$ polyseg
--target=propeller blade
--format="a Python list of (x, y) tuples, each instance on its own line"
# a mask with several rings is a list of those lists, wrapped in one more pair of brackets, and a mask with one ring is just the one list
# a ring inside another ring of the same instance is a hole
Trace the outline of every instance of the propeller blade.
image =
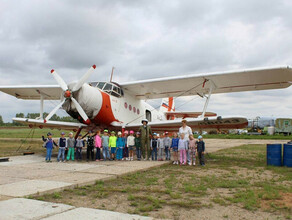
[(96, 68), (96, 65), (93, 65), (82, 77), (74, 86), (72, 91), (74, 92), (80, 89), (84, 83), (85, 83), (92, 73)]
[(71, 97), (71, 99), (75, 106), (78, 112), (86, 124), (89, 124), (90, 122), (89, 118), (88, 117), (81, 106), (80, 105), (75, 98)]
[(60, 110), (60, 108), (63, 104), (65, 101), (65, 99), (57, 105), (49, 114), (44, 120), (44, 124), (45, 123), (56, 113), (59, 108)]
[(69, 90), (68, 89), (67, 85), (64, 81), (53, 68), (51, 71), (51, 73), (57, 82), (61, 87), (63, 91)]

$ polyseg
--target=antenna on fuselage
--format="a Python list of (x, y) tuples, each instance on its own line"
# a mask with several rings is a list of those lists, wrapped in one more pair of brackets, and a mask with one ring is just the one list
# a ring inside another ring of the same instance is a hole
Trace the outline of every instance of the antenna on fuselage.
[(112, 67), (111, 77), (110, 78), (110, 82), (112, 82), (113, 74), (115, 67)]

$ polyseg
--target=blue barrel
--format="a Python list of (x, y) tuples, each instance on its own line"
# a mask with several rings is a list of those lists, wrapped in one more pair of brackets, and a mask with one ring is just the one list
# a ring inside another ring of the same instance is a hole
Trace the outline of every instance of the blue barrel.
[(282, 145), (280, 144), (267, 144), (267, 165), (281, 166), (282, 164)]
[(284, 144), (283, 157), (283, 165), (288, 167), (292, 167), (292, 144)]

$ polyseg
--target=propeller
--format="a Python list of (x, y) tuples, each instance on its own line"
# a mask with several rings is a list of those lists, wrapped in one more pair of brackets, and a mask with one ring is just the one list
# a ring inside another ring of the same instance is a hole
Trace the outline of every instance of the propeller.
[(64, 81), (53, 68), (51, 71), (51, 73), (55, 79), (62, 89), (64, 91), (68, 90), (68, 86), (67, 85)]
[(65, 99), (58, 104), (49, 114), (44, 120), (44, 123), (46, 123), (57, 111), (64, 103), (67, 99), (70, 99), (74, 104), (78, 112), (86, 124), (90, 124), (90, 120), (85, 112), (81, 106), (76, 99), (72, 96), (72, 92), (75, 92), (79, 90), (87, 80), (96, 68), (96, 65), (93, 65), (81, 78), (74, 86), (72, 90), (70, 90), (65, 82), (59, 75), (56, 71), (52, 69), (51, 72), (51, 73), (64, 92), (64, 95)]
[(74, 92), (80, 89), (84, 83), (85, 83), (92, 73), (96, 68), (96, 65), (93, 65), (81, 78), (74, 86), (72, 91)]
[(45, 123), (52, 117), (63, 104), (66, 100), (65, 98), (64, 100), (55, 107), (48, 115), (44, 120)]

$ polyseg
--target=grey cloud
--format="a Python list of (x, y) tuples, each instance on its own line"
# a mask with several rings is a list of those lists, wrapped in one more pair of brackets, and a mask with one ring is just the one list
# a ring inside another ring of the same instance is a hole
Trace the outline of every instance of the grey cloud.
[[(287, 64), (292, 64), (291, 21), (291, 15), (292, 3), (287, 0), (275, 1), (271, 0), (265, 1), (221, 1), (217, 0), (203, 1), (179, 0), (165, 1), (96, 1), (92, 0), (86, 1), (69, 0), (63, 1), (34, 1), (0, 1), (0, 67), (1, 85), (34, 84), (56, 84), (49, 73), (52, 67), (68, 82), (79, 79), (92, 64), (99, 66), (95, 73), (91, 76), (90, 81), (101, 81), (108, 80), (112, 66), (115, 66), (114, 81), (121, 82), (192, 73), (206, 73), (236, 69)], [(212, 96), (210, 108), (223, 114), (244, 114), (248, 115), (267, 114), (267, 106), (280, 105), (272, 111), (288, 114), (291, 97), (291, 88), (286, 90), (239, 93)], [(38, 110), (37, 103), (30, 106), (28, 101), (16, 102), (2, 94), (0, 98), (6, 100), (0, 104), (0, 114), (4, 116), (5, 120), (9, 120), (12, 111), (17, 111), (17, 106), (23, 106), (28, 111)], [(177, 104), (181, 110), (193, 110), (200, 111), (205, 101), (198, 99), (188, 102), (183, 98), (177, 98)], [(161, 100), (153, 100), (153, 105), (159, 105)]]

